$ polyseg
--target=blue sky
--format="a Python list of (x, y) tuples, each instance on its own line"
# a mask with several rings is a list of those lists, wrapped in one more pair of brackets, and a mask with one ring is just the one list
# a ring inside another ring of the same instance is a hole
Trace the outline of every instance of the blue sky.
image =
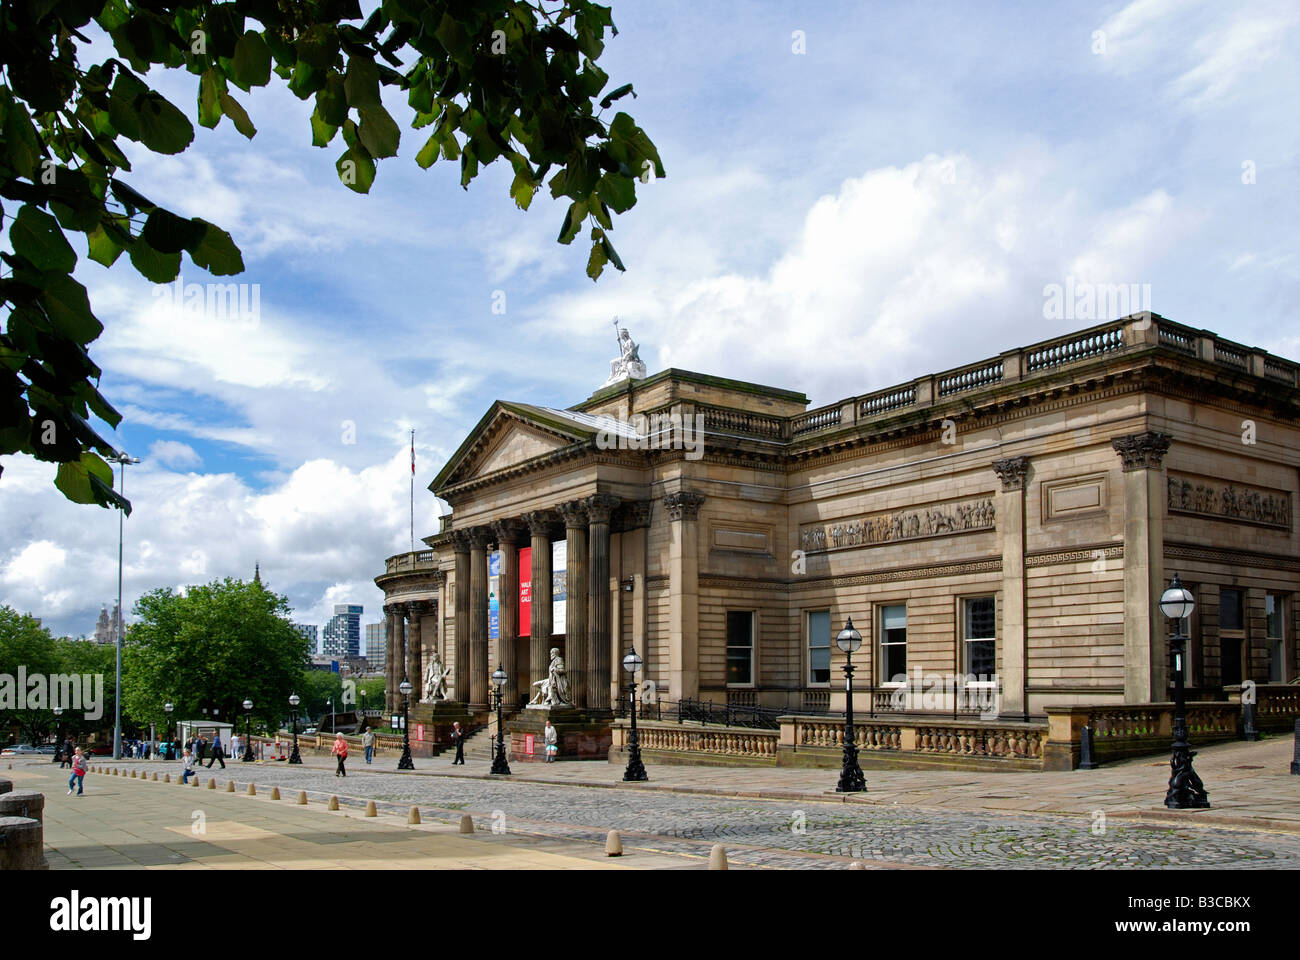
[[(408, 543), (408, 429), (417, 430), (416, 537), (433, 532), (440, 506), (424, 488), (494, 398), (568, 406), (602, 384), (615, 351), (610, 317), (622, 316), (652, 371), (671, 365), (802, 390), (819, 405), (1088, 325), (1044, 319), (1043, 286), (1066, 281), (1150, 284), (1153, 309), (1178, 321), (1300, 359), (1296, 104), (1300, 98), (1300, 8), (1289, 2), (979, 3), (612, 3), (619, 32), (601, 60), (614, 85), (633, 81), (639, 97), (623, 104), (658, 144), (669, 177), (640, 188), (638, 206), (618, 220), (612, 237), (629, 271), (585, 278), (586, 248), (554, 243), (563, 209), (542, 193), (526, 213), (508, 199), (509, 171), (488, 169), (464, 192), (454, 164), (414, 165), (422, 132), (405, 130), (398, 158), (383, 161), (370, 196), (353, 195), (333, 171), (342, 144), (311, 148), (307, 106), (279, 88), (240, 97), (260, 131), (250, 144), (224, 122), (176, 158), (132, 150), (134, 187), (179, 211), (213, 220), (233, 233), (261, 297), (257, 322), (193, 318), (171, 308), (123, 260), (109, 270), (83, 258), (77, 269), (107, 330), (92, 349), (106, 393), (126, 416), (116, 439), (144, 462), (129, 473), (125, 603), (147, 590), (261, 570), (305, 622), (324, 623), (334, 603), (364, 603), (364, 623), (381, 619), (373, 576)], [(0, 492), (0, 600), (42, 617), (57, 633), (84, 634), (116, 592), (116, 515), (67, 503), (52, 489), (50, 466), (7, 457)], [(194, 77), (155, 75), (153, 82), (193, 116)], [(491, 312), (495, 292), (505, 294), (505, 315)], [(210, 280), (186, 261), (185, 281)]]

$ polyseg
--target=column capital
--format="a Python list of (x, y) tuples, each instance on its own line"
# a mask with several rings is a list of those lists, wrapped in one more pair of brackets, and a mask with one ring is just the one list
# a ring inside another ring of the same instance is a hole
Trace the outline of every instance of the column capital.
[(611, 494), (596, 494), (583, 501), (590, 523), (603, 523), (608, 524), (614, 510), (621, 502), (621, 498)]
[(431, 612), (436, 609), (436, 601), (422, 600), (414, 600), (405, 603), (405, 610), (407, 618), (415, 618)]
[(471, 548), (480, 549), (486, 549), (489, 544), (495, 541), (495, 531), (490, 525), (477, 525), (472, 527), (468, 530), (468, 534)]
[(697, 519), (702, 505), (706, 498), (703, 494), (695, 491), (686, 490), (667, 494), (663, 498), (664, 504), (668, 511), (670, 521), (676, 521), (685, 519), (690, 520)]
[(584, 529), (588, 521), (588, 516), (585, 502), (581, 500), (574, 500), (561, 503), (556, 507), (563, 519), (567, 529)]
[(1029, 463), (1029, 458), (1024, 456), (996, 459), (991, 465), (1001, 481), (1003, 491), (1025, 490)]
[(386, 603), (383, 608), (386, 616), (405, 616), (407, 603), (401, 601), (397, 602)]
[(651, 512), (651, 500), (643, 501), (628, 501), (623, 503), (615, 513), (613, 520), (619, 532), (643, 528), (650, 526)]
[(523, 535), (524, 525), (520, 520), (512, 518), (493, 521), (492, 526), (495, 532), (497, 543), (502, 544), (515, 544)]
[(468, 553), (471, 547), (471, 538), (469, 530), (454, 530), (451, 534), (453, 549), (455, 553)]
[(523, 521), (528, 527), (532, 536), (549, 536), (550, 526), (554, 519), (553, 513), (547, 510), (530, 511), (523, 515)]
[(1112, 446), (1122, 459), (1122, 472), (1127, 472), (1146, 469), (1159, 469), (1173, 439), (1169, 435), (1151, 431), (1112, 438)]

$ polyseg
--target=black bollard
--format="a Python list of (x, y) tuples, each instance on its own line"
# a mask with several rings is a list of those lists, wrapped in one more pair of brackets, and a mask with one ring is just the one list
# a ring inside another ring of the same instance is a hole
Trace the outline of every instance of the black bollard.
[(1099, 765), (1093, 758), (1093, 741), (1091, 727), (1085, 725), (1081, 731), (1081, 748), (1079, 768), (1088, 770), (1097, 769)]
[(1255, 724), (1255, 704), (1252, 702), (1243, 704), (1243, 740), (1247, 742), (1254, 742), (1258, 741), (1258, 734)]
[(1300, 775), (1300, 718), (1295, 719), (1295, 730), (1294, 751), (1293, 760), (1290, 766), (1290, 773), (1293, 775)]

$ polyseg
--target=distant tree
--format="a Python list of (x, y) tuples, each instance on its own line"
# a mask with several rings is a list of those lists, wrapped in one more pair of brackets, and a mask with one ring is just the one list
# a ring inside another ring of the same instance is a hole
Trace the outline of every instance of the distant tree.
[[(466, 189), (482, 168), (502, 159), (515, 171), (508, 193), (525, 210), (544, 182), (553, 197), (569, 199), (557, 241), (566, 245), (590, 225), (588, 275), (595, 281), (607, 263), (624, 268), (609, 239), (613, 218), (636, 203), (636, 183), (665, 175), (656, 147), (628, 114), (602, 115), (633, 90), (628, 83), (604, 93), (610, 78), (596, 63), (613, 28), (610, 8), (585, 0), (497, 0), (384, 0), (364, 19), (358, 0), (2, 0), (0, 15), (0, 214), (13, 252), (1, 252), (0, 311), (9, 314), (0, 341), (0, 455), (19, 453), (59, 464), (54, 485), (71, 501), (130, 508), (116, 491), (108, 462), (118, 452), (89, 424), (91, 413), (116, 428), (122, 416), (98, 390), (101, 372), (86, 351), (102, 330), (84, 286), (73, 277), (78, 257), (63, 231), (83, 233), (90, 259), (110, 267), (125, 251), (133, 268), (155, 284), (175, 280), (185, 253), (195, 266), (219, 277), (243, 272), (242, 254), (228, 233), (206, 219), (181, 217), (146, 197), (147, 186), (127, 183), (129, 143), (164, 156), (183, 153), (196, 136), (188, 116), (150, 86), (144, 77), (157, 68), (188, 71), (195, 78), (198, 122), (211, 129), (225, 117), (250, 140), (257, 129), (229, 87), (248, 93), (278, 78), (298, 99), (314, 103), (308, 120), (313, 146), (325, 148), (341, 133), (345, 147), (335, 165), (344, 188), (368, 193), (380, 159), (397, 155), (402, 131), (380, 99), (384, 86), (406, 94), (411, 129), (430, 129), (414, 160), (425, 169), (440, 159), (459, 163), (460, 182)], [(103, 31), (114, 54), (97, 63), (82, 62), (92, 40), (86, 32)]]
[(58, 662), (53, 646), (53, 637), (37, 618), (19, 613), (7, 604), (0, 607), (0, 728), (19, 726), (24, 742), (39, 743), (52, 731), (55, 717), (49, 709), (26, 709), (28, 690), (18, 686), (20, 672), (26, 677), (49, 677), (58, 671)]
[(183, 595), (165, 587), (143, 595), (133, 609), (138, 620), (127, 633), (123, 646), (123, 705), (139, 723), (156, 722), (161, 730), (167, 719), (162, 705), (169, 700), (176, 706), (172, 720), (196, 719), (204, 708), (243, 730), (243, 701), (250, 698), (254, 704), (254, 724), (259, 727), (279, 724), (289, 711), (288, 697), (301, 685), (308, 656), (308, 641), (291, 627), (287, 597), (270, 592), (260, 584), (227, 578), (187, 589)]

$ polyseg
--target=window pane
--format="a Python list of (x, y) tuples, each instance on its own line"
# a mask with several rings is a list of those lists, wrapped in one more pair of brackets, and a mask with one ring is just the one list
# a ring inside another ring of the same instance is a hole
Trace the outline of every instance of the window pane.
[(1282, 598), (1275, 594), (1266, 594), (1266, 637), (1273, 639), (1281, 639), (1283, 635), (1283, 609)]
[(906, 605), (891, 605), (882, 608), (882, 629), (886, 631), (893, 629), (906, 629)]
[(831, 674), (830, 665), (831, 652), (829, 648), (810, 650), (810, 669), (809, 682), (817, 684), (829, 683)]
[(1234, 589), (1220, 589), (1220, 628), (1224, 630), (1239, 630), (1244, 629), (1244, 623), (1241, 591)]
[(807, 682), (811, 684), (820, 684), (829, 683), (830, 675), (831, 642), (830, 627), (830, 611), (814, 611), (808, 613), (808, 673)]
[(977, 640), (967, 642), (965, 646), (967, 651), (967, 673), (973, 674), (979, 679), (991, 679), (996, 670), (996, 661), (995, 640)]
[(748, 684), (752, 682), (752, 650), (745, 648), (728, 648), (727, 661), (727, 684)]
[(729, 611), (727, 615), (727, 662), (726, 683), (731, 684), (749, 684), (753, 682), (753, 611)]
[(965, 638), (970, 640), (995, 638), (996, 622), (995, 601), (993, 597), (981, 597), (965, 600), (966, 615)]
[(831, 647), (830, 616), (829, 611), (817, 611), (808, 613), (808, 635), (810, 648), (819, 647)]
[(728, 646), (752, 646), (752, 611), (730, 611), (727, 615), (727, 640)]
[(881, 682), (904, 681), (906, 677), (906, 644), (893, 644), (891, 645), (883, 645), (881, 651)]

